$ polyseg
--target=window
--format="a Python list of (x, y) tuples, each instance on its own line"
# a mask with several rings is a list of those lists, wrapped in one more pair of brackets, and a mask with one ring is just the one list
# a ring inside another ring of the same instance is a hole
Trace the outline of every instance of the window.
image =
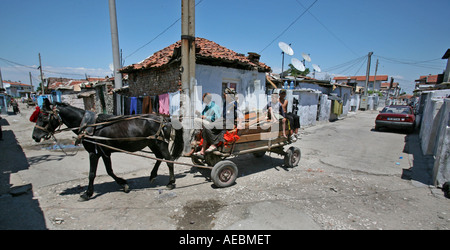
[(237, 91), (237, 81), (233, 81), (225, 80), (222, 82), (222, 93), (224, 93), (225, 89), (228, 88), (232, 89), (236, 91)]

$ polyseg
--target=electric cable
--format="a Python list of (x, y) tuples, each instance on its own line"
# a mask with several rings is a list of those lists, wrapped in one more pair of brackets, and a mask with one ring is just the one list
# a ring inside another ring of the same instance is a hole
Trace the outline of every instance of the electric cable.
[(318, 0), (316, 0), (304, 11), (292, 22), (277, 36), (266, 46), (257, 54), (263, 54), (261, 53), (265, 50), (279, 38), (284, 34), (303, 16), (309, 9), (313, 7)]
[[(161, 32), (158, 34), (148, 42), (141, 46), (125, 57), (123, 59), (125, 62), (125, 58), (126, 59), (138, 52), (138, 51), (142, 49), (153, 42), (154, 41), (165, 33), (176, 24), (181, 20), (181, 16)], [(204, 1), (205, 0), (201, 0), (194, 6), (196, 7)]]
[[(333, 32), (323, 23), (314, 15), (308, 10), (306, 11), (320, 24), (337, 40), (343, 45), (351, 52), (356, 56), (359, 56), (356, 52), (341, 39)], [(303, 4), (298, 1), (300, 0), (296, 0), (297, 3), (305, 9), (307, 8), (303, 5)]]

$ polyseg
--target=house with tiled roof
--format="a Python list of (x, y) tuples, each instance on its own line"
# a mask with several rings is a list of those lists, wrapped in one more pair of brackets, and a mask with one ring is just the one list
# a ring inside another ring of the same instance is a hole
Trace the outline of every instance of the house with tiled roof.
[(415, 81), (415, 89), (417, 90), (421, 90), (432, 89), (436, 87), (436, 85), (437, 85), (443, 82), (444, 74), (438, 74), (434, 75), (428, 74), (430, 75), (420, 76), (418, 80), (417, 78)]
[[(196, 74), (197, 86), (201, 87), (202, 94), (207, 92), (215, 94), (221, 97), (224, 89), (228, 87), (234, 89), (240, 94), (244, 95), (247, 102), (258, 103), (257, 96), (265, 93), (265, 73), (271, 71), (270, 67), (260, 61), (260, 55), (249, 52), (247, 56), (227, 48), (207, 39), (195, 37), (196, 57)], [(150, 95), (158, 95), (170, 92), (174, 92), (181, 89), (181, 40), (157, 52), (140, 62), (126, 66), (119, 71), (128, 75), (129, 96)]]
[[(356, 91), (365, 89), (366, 76), (337, 76), (339, 77), (334, 77), (333, 80), (335, 80), (337, 84), (342, 84), (352, 86), (356, 88)], [(388, 76), (386, 75), (377, 75), (375, 80), (375, 76), (369, 76), (368, 86), (368, 90), (380, 91), (381, 87), (381, 83), (388, 80)]]
[(442, 59), (447, 60), (447, 64), (445, 69), (442, 74), (438, 74), (434, 75), (431, 74), (422, 76), (415, 80), (416, 84), (415, 85), (415, 92), (420, 91), (427, 90), (442, 89), (446, 89), (450, 88), (450, 49), (447, 49), (447, 50), (443, 56)]
[(33, 92), (33, 86), (28, 84), (20, 83), (22, 82), (3, 81), (3, 85), (6, 91), (6, 93), (14, 97), (20, 97), (25, 96), (30, 93)]
[(397, 82), (385, 82), (381, 83), (380, 91), (385, 93), (387, 95), (393, 95), (398, 91), (400, 90), (399, 83)]

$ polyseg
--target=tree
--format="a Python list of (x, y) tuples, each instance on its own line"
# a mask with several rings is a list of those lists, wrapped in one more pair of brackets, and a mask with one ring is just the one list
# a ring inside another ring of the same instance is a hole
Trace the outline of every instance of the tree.
[(305, 76), (309, 74), (310, 72), (309, 68), (306, 68), (305, 71), (301, 71), (297, 69), (291, 64), (289, 64), (289, 68), (290, 67), (287, 71), (288, 74), (295, 77), (300, 76)]

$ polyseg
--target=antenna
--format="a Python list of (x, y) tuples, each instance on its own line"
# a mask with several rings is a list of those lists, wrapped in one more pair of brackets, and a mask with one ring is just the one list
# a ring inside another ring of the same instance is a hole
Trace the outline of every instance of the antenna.
[(291, 56), (294, 55), (294, 52), (290, 45), (287, 45), (289, 44), (283, 42), (279, 42), (278, 45), (279, 47), (282, 51), (282, 71), (280, 75), (281, 79), (283, 77), (284, 69), (284, 55), (285, 53)]
[(311, 62), (311, 59), (309, 55), (305, 53), (302, 53), (302, 56), (304, 59), (305, 60), (308, 62)]
[(287, 45), (289, 44), (283, 42), (279, 42), (279, 47), (283, 52), (284, 53), (288, 54), (289, 56), (293, 56), (294, 54), (294, 52), (290, 45)]
[(315, 73), (318, 72), (320, 73), (321, 72), (321, 68), (316, 64), (312, 64), (313, 70), (314, 68), (313, 74), (313, 78), (315, 78)]
[(316, 64), (312, 64), (313, 69), (318, 72), (320, 73), (321, 72), (321, 68)]
[(292, 65), (297, 69), (300, 71), (305, 71), (306, 69), (304, 65), (301, 61), (296, 58), (292, 58), (291, 61)]

